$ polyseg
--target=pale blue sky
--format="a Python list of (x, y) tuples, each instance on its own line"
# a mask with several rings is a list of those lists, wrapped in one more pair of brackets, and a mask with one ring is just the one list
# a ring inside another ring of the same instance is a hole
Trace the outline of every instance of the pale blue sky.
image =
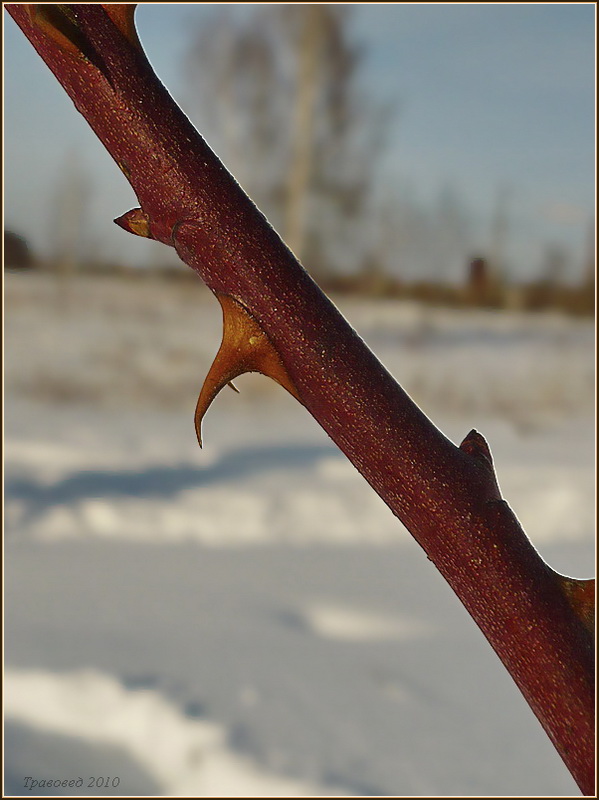
[[(435, 203), (441, 191), (451, 186), (472, 218), (473, 246), (486, 247), (497, 192), (508, 190), (508, 259), (513, 272), (527, 277), (537, 273), (545, 246), (550, 242), (570, 247), (574, 272), (583, 266), (585, 240), (595, 208), (595, 7), (594, 3), (530, 4), (355, 4), (354, 31), (367, 50), (363, 80), (368, 92), (399, 103), (384, 169), (390, 182), (425, 206)], [(119, 171), (44, 64), (5, 12), (5, 224), (28, 237), (39, 252), (52, 237), (48, 213), (61, 169), (73, 152), (93, 181), (88, 211), (90, 247), (100, 247), (104, 255), (132, 262), (161, 261), (159, 246), (125, 235), (111, 221), (134, 203), (134, 196)], [(210, 4), (141, 4), (136, 17), (142, 42), (161, 79), (184, 107), (189, 88), (185, 85), (183, 62), (192, 29), (216, 9)], [(243, 14), (248, 5), (235, 7)]]

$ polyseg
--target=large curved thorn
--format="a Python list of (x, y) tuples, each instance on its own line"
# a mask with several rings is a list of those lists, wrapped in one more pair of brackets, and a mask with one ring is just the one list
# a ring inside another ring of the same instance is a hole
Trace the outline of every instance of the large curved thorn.
[(248, 312), (246, 308), (231, 296), (215, 292), (223, 312), (223, 336), (220, 348), (202, 386), (195, 412), (195, 426), (198, 442), (202, 447), (201, 425), (204, 417), (213, 400), (224, 386), (231, 383), (239, 375), (249, 372), (258, 372), (275, 380), (301, 402), (298, 391), (288, 374), (277, 351), (254, 317)]

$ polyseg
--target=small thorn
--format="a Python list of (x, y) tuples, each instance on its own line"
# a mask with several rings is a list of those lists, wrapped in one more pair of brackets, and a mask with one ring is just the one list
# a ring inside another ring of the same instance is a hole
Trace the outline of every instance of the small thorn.
[(237, 387), (231, 382), (238, 376), (248, 372), (259, 372), (275, 380), (301, 402), (296, 388), (282, 363), (278, 353), (256, 320), (243, 305), (230, 296), (215, 291), (223, 312), (223, 336), (221, 345), (202, 387), (196, 407), (194, 419), (196, 434), (200, 444), (202, 421), (213, 400), (225, 385), (229, 385), (238, 393)]
[(489, 466), (493, 467), (493, 461), (490, 449), (484, 437), (476, 430), (472, 429), (463, 440), (459, 446), (462, 451), (475, 458), (484, 460)]
[(226, 384), (236, 393), (240, 394), (240, 391), (235, 384), (231, 381)]
[[(147, 214), (140, 208), (134, 208), (112, 221), (126, 231), (145, 238), (153, 238), (151, 233), (150, 220)], [(124, 174), (126, 168), (119, 164)]]
[(570, 604), (578, 617), (594, 637), (595, 629), (595, 579), (582, 580), (571, 578), (559, 575), (559, 578), (564, 592)]

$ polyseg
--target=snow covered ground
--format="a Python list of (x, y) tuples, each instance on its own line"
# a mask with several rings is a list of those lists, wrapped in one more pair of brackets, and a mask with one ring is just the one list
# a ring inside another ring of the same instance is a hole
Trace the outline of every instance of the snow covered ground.
[[(5, 370), (6, 616), (6, 794), (253, 796), (379, 795), (577, 795), (577, 788), (510, 678), (455, 597), (413, 540), (308, 414), (277, 386), (258, 375), (240, 378), (241, 396), (224, 390), (205, 419), (205, 450), (196, 447), (192, 419), (197, 393), (220, 340), (220, 311), (201, 284), (87, 276), (62, 286), (49, 276), (8, 274), (6, 286)], [(490, 441), (502, 490), (542, 555), (561, 572), (589, 578), (594, 568), (594, 325), (561, 317), (437, 310), (397, 303), (338, 299), (341, 309), (387, 366), (449, 437), (458, 442), (474, 426)]]

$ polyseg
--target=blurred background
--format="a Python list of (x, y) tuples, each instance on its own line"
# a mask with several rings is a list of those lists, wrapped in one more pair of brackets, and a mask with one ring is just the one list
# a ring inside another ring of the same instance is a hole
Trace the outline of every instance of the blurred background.
[[(6, 794), (22, 794), (26, 781), (68, 781), (59, 788), (37, 784), (33, 793), (226, 796), (572, 794), (577, 789), (524, 701), (475, 626), (410, 536), (302, 408), (275, 384), (257, 375), (239, 379), (240, 396), (224, 390), (206, 417), (202, 452), (193, 432), (194, 402), (220, 341), (220, 309), (198, 278), (161, 245), (128, 235), (111, 222), (136, 202), (122, 175), (10, 17), (5, 13), (5, 205), (4, 220), (7, 767)], [(360, 334), (428, 415), (456, 444), (475, 426), (491, 444), (503, 493), (544, 558), (561, 572), (589, 578), (594, 562), (595, 63), (595, 5), (582, 3), (523, 5), (142, 4), (137, 14), (140, 37), (156, 71), (202, 134)]]
[[(139, 28), (154, 68), (218, 154), (310, 270), (324, 283), (380, 294), (459, 302), (465, 293), (475, 303), (532, 308), (555, 306), (590, 313), (594, 267), (594, 5), (585, 3), (529, 5), (326, 5), (143, 5), (138, 14)], [(32, 59), (29, 45), (7, 15), (5, 38), (7, 77), (5, 81), (7, 229), (24, 238), (35, 261), (86, 262), (86, 266), (172, 266), (170, 251), (113, 230), (112, 218), (133, 201), (129, 187), (40, 59)], [(35, 199), (29, 189), (35, 175)]]

